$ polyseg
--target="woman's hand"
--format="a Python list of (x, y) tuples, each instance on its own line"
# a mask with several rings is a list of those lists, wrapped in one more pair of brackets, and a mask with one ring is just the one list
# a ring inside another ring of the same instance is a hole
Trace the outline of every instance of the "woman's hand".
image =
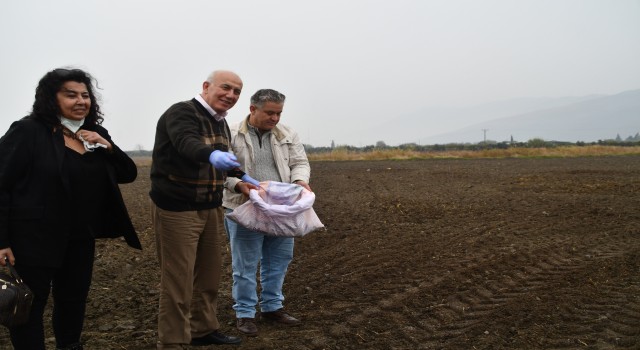
[(13, 265), (15, 264), (15, 258), (12, 252), (11, 248), (3, 248), (5, 249), (0, 249), (0, 265), (5, 266), (6, 266), (5, 258), (6, 256), (9, 260), (10, 264)]
[(105, 139), (99, 134), (96, 132), (82, 129), (78, 131), (78, 136), (79, 136), (86, 141), (92, 143), (99, 143), (107, 146), (107, 150), (110, 151), (112, 150), (112, 145)]

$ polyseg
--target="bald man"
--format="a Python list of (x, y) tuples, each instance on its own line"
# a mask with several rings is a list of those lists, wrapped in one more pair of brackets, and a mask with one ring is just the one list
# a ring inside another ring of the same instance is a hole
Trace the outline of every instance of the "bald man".
[(244, 84), (238, 75), (229, 71), (213, 71), (202, 85), (202, 92), (190, 100), (175, 103), (161, 116), (157, 124), (151, 170), (152, 221), (156, 236), (157, 252), (161, 270), (157, 349), (182, 349), (184, 345), (240, 344), (242, 339), (221, 333), (216, 311), (218, 290), (221, 274), (221, 264), (220, 237), (224, 237), (222, 198), (226, 172), (241, 166), (230, 152), (230, 130), (225, 118), (228, 110), (236, 104)]

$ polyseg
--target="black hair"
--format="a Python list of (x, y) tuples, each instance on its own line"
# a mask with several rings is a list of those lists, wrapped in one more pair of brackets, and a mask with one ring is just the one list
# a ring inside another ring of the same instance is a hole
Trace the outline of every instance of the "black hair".
[(57, 99), (57, 94), (65, 83), (69, 81), (84, 83), (88, 91), (90, 97), (91, 103), (88, 114), (84, 122), (86, 124), (101, 124), (104, 119), (98, 103), (98, 96), (95, 91), (94, 84), (97, 86), (97, 81), (88, 73), (79, 69), (74, 69), (58, 68), (46, 73), (40, 80), (35, 92), (35, 100), (33, 104), (32, 111), (28, 117), (36, 119), (41, 121), (55, 129), (60, 125), (60, 121), (59, 117), (61, 112)]

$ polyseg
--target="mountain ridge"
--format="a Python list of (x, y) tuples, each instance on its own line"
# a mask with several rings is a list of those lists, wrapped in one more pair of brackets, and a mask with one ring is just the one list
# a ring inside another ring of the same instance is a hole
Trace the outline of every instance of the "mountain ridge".
[[(547, 140), (574, 142), (580, 141), (589, 142), (605, 139), (613, 139), (619, 134), (622, 138), (640, 132), (640, 88), (609, 95), (593, 95), (558, 97), (528, 97), (497, 101), (477, 105), (461, 107), (426, 107), (417, 112), (396, 117), (393, 122), (371, 127), (379, 133), (384, 129), (384, 136), (378, 137), (390, 146), (409, 143), (427, 144), (458, 143), (474, 143), (486, 140), (500, 141), (510, 141), (512, 136), (517, 141), (526, 141), (532, 138), (539, 138)], [(438, 120), (438, 125), (425, 120)]]
[(484, 141), (483, 135), (486, 130), (486, 140), (510, 141), (512, 136), (515, 141), (526, 141), (533, 138), (548, 140), (574, 142), (592, 142), (605, 139), (612, 139), (619, 135), (624, 137), (635, 134), (640, 131), (640, 89), (624, 91), (617, 94), (598, 97), (557, 107), (549, 108), (481, 122), (447, 133), (425, 138), (430, 143), (459, 142), (475, 142)]

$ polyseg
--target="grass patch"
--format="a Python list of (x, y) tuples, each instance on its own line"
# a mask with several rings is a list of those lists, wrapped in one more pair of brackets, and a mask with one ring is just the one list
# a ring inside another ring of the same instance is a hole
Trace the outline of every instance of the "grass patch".
[[(310, 161), (347, 161), (370, 160), (399, 160), (452, 158), (462, 159), (485, 158), (520, 158), (553, 157), (557, 158), (568, 157), (611, 156), (640, 155), (640, 146), (627, 147), (604, 145), (591, 145), (587, 146), (563, 146), (542, 148), (514, 147), (503, 149), (462, 150), (440, 151), (422, 151), (395, 149), (376, 149), (369, 151), (356, 151), (339, 148), (329, 152), (315, 152), (306, 154)], [(151, 166), (151, 156), (133, 156), (132, 158), (137, 166)]]
[(149, 156), (132, 156), (131, 158), (138, 167), (145, 166), (150, 166), (152, 161), (152, 158)]
[(500, 149), (436, 151), (423, 151), (392, 149), (382, 149), (364, 152), (341, 149), (337, 149), (330, 152), (314, 153), (309, 153), (308, 156), (311, 161), (342, 161), (365, 160), (397, 160), (420, 159), (459, 158), (465, 159), (480, 158), (517, 158), (540, 157), (572, 157), (605, 156), (640, 155), (640, 147), (636, 146), (631, 147), (627, 147), (600, 145), (593, 145), (591, 146), (564, 146), (544, 148), (512, 147), (514, 148)]

